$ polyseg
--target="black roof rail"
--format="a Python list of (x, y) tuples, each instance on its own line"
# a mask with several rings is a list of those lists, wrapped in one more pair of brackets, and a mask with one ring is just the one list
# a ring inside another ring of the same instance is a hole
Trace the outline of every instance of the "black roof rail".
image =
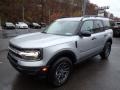
[(82, 17), (81, 22), (84, 18), (91, 17), (98, 17), (107, 18), (103, 16), (93, 15), (85, 15), (83, 16)]

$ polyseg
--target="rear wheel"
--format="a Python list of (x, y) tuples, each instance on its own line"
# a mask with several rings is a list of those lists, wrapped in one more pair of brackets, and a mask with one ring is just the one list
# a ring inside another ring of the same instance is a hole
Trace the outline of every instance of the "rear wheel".
[(102, 58), (103, 59), (108, 59), (109, 56), (111, 51), (111, 42), (107, 42), (105, 45), (103, 50), (100, 54), (100, 55)]
[(58, 59), (52, 66), (50, 70), (48, 78), (50, 83), (53, 83), (51, 84), (58, 87), (64, 84), (69, 78), (72, 71), (72, 63), (70, 59), (66, 57), (61, 57), (63, 58)]

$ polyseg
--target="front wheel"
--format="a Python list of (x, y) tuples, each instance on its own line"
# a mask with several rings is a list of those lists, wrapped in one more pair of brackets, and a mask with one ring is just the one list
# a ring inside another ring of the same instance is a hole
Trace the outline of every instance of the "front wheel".
[(52, 65), (48, 78), (50, 82), (51, 83), (55, 86), (59, 87), (60, 86), (64, 84), (68, 79), (69, 78), (72, 71), (72, 63), (70, 59), (66, 57), (63, 57), (59, 59)]
[(100, 55), (102, 58), (103, 59), (108, 59), (109, 56), (111, 51), (111, 42), (107, 42), (105, 45), (103, 50), (100, 54)]

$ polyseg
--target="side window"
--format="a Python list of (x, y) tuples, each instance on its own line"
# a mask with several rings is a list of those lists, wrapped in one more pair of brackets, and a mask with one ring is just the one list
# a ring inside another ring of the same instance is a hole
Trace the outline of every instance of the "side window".
[(110, 21), (109, 20), (105, 20), (103, 21), (104, 27), (105, 30), (110, 29)]
[(82, 26), (81, 29), (81, 31), (88, 31), (93, 32), (93, 21), (91, 20), (87, 21), (85, 21)]
[(97, 20), (95, 21), (94, 22), (94, 33), (102, 32), (104, 30), (103, 27), (102, 21)]

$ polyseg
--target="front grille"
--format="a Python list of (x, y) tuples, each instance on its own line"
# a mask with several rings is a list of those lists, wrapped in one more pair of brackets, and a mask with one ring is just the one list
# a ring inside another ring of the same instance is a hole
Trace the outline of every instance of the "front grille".
[(9, 46), (11, 49), (20, 50), (18, 51), (22, 51), (25, 50), (21, 48), (13, 45), (11, 44), (9, 44)]
[(9, 54), (12, 56), (14, 56), (22, 59), (22, 57), (17, 53), (24, 50), (11, 44), (9, 46)]
[(23, 26), (23, 28), (28, 28), (25, 26)]
[(34, 48), (30, 49), (26, 48), (22, 48), (12, 45), (14, 44), (9, 44), (9, 47), (12, 49), (19, 50), (17, 51), (21, 51), (34, 50), (38, 50), (39, 51), (41, 49), (37, 48), (38, 49)]
[(8, 58), (10, 61), (11, 62), (12, 60), (12, 63), (17, 63), (17, 60), (13, 58), (10, 54), (9, 52), (8, 54)]
[(18, 54), (11, 50), (9, 50), (9, 53), (13, 55), (12, 56), (18, 57), (22, 59), (22, 57)]

